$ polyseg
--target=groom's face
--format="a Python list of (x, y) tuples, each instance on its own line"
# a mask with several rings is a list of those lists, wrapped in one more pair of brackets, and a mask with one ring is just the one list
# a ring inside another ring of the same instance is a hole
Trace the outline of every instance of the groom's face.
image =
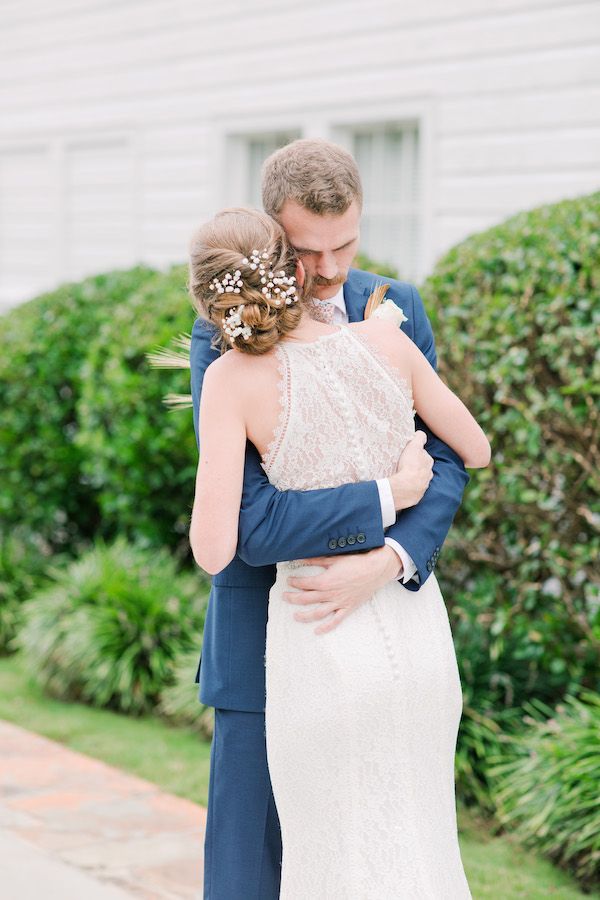
[(351, 263), (358, 250), (360, 210), (355, 200), (343, 214), (330, 214), (320, 215), (306, 209), (294, 201), (287, 200), (280, 211), (278, 218), (285, 231), (291, 244), (295, 249), (313, 283), (313, 296), (322, 300), (331, 299), (338, 291), (340, 285), (346, 281)]

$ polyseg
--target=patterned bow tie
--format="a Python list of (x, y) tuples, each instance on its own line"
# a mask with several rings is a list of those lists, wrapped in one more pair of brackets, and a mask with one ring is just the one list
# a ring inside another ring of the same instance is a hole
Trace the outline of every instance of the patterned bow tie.
[(311, 298), (305, 301), (307, 306), (310, 317), (314, 320), (327, 324), (332, 324), (334, 315), (335, 305), (330, 301)]

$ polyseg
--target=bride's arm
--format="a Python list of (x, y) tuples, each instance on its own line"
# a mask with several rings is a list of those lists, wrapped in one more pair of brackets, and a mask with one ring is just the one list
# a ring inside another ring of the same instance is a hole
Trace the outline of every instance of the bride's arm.
[(218, 573), (232, 560), (236, 553), (240, 507), (243, 483), (246, 431), (241, 393), (231, 382), (227, 359), (223, 358), (208, 368), (204, 377), (199, 412), (199, 458), (196, 479), (195, 494), (190, 527), (190, 544), (196, 563), (211, 575)]
[(411, 373), (414, 407), (419, 416), (434, 433), (460, 456), (467, 468), (482, 468), (489, 464), (491, 456), (490, 444), (485, 434), (465, 405), (442, 380), (415, 343), (397, 328), (395, 334), (399, 347), (399, 352), (409, 361)]

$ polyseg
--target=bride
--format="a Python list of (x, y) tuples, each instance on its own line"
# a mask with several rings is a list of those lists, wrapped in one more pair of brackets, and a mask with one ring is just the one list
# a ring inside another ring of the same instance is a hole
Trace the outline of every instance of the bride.
[[(392, 580), (347, 617), (317, 635), (294, 616), (286, 577), (323, 571), (298, 559), (277, 564), (277, 577), (269, 595), (266, 654), (266, 737), (269, 771), (281, 827), (283, 849), (280, 897), (284, 900), (417, 900), (460, 900), (471, 897), (460, 856), (455, 809), (454, 754), (462, 707), (461, 683), (445, 604), (433, 572), (416, 595)], [(201, 397), (199, 429), (200, 451), (189, 539), (196, 563), (212, 575), (223, 570), (236, 554), (246, 440), (256, 445), (269, 480), (279, 489), (307, 490), (394, 474), (402, 450), (414, 434), (415, 410), (431, 430), (459, 454), (468, 468), (486, 467), (491, 457), (488, 439), (462, 402), (447, 388), (418, 348), (396, 325), (378, 318), (337, 327), (311, 317), (310, 285), (278, 222), (258, 210), (225, 210), (200, 229), (194, 239), (194, 289), (207, 319), (217, 327), (223, 354), (206, 369)], [(337, 615), (319, 603), (330, 622)]]

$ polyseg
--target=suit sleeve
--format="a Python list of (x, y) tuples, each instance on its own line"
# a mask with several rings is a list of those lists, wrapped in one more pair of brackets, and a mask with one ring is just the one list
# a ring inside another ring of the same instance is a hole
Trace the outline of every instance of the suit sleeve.
[[(376, 481), (352, 483), (329, 489), (302, 491), (280, 491), (270, 483), (262, 467), (259, 453), (249, 440), (246, 445), (244, 477), (238, 536), (238, 555), (249, 565), (262, 566), (289, 559), (298, 559), (322, 555), (333, 555), (372, 549), (383, 545), (385, 539), (379, 494)], [(194, 428), (198, 444), (199, 405), (204, 374), (208, 365), (218, 357), (219, 351), (212, 348), (211, 342), (215, 332), (210, 323), (197, 319), (192, 330), (190, 362)]]
[[(434, 458), (433, 475), (427, 490), (418, 504), (400, 512), (395, 523), (386, 530), (386, 536), (394, 539), (410, 554), (417, 568), (418, 583), (414, 578), (405, 584), (406, 589), (417, 591), (425, 582), (434, 569), (446, 537), (460, 504), (464, 490), (469, 479), (462, 460), (455, 451), (433, 434), (420, 418), (415, 416), (415, 428), (427, 434), (426, 450)], [(414, 341), (433, 367), (437, 370), (437, 359), (433, 332), (421, 298), (417, 290), (412, 286), (414, 325)]]

